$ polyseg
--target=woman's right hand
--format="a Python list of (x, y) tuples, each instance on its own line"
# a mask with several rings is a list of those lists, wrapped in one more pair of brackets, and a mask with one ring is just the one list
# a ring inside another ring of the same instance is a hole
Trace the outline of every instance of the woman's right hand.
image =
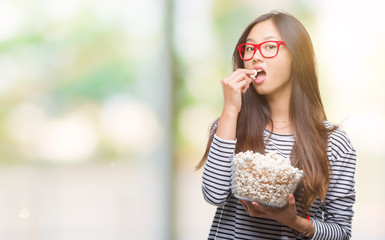
[(236, 131), (237, 119), (242, 103), (242, 94), (246, 92), (252, 80), (251, 75), (254, 74), (254, 71), (245, 69), (238, 69), (226, 77), (221, 80), (222, 88), (223, 86), (224, 102), (224, 106), (218, 125), (216, 133), (217, 136), (223, 139), (227, 139), (231, 140), (235, 139), (236, 135)]
[(224, 107), (223, 111), (229, 112), (234, 114), (238, 114), (241, 108), (242, 102), (241, 95), (246, 92), (249, 87), (252, 80), (251, 75), (255, 74), (252, 70), (244, 69), (238, 69), (226, 77), (221, 80), (223, 90), (224, 98)]

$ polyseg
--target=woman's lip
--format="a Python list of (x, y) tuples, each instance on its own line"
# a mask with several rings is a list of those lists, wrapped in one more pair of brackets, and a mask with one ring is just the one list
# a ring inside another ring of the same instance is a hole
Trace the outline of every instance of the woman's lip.
[(261, 78), (258, 79), (257, 77), (254, 81), (256, 82), (254, 83), (261, 84), (265, 79), (265, 77)]
[(259, 71), (257, 70), (261, 71), (265, 71), (263, 67), (257, 66), (259, 67), (255, 67), (254, 70)]

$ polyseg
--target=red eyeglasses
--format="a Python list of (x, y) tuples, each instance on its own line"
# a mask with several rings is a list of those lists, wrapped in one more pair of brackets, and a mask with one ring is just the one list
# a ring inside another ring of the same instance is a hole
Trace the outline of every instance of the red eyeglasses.
[(238, 51), (240, 56), (242, 60), (247, 61), (251, 60), (254, 56), (256, 52), (257, 48), (258, 49), (263, 58), (274, 58), (278, 54), (280, 45), (284, 45), (285, 47), (285, 43), (282, 41), (266, 41), (259, 44), (246, 43), (238, 45)]

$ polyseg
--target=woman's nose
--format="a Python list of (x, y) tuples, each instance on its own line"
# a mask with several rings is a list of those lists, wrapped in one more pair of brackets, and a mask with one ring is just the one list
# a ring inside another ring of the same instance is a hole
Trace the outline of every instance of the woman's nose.
[(265, 58), (261, 55), (260, 50), (261, 49), (257, 49), (252, 59), (252, 60), (256, 62), (257, 61), (263, 61), (264, 59)]

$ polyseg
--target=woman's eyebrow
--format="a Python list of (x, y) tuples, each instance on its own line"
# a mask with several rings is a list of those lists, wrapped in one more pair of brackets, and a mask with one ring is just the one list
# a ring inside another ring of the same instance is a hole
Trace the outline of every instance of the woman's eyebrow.
[(246, 41), (247, 42), (256, 42), (251, 38), (247, 38)]
[[(266, 37), (262, 40), (264, 41), (271, 40), (273, 39), (275, 40), (279, 39), (277, 37), (273, 35), (270, 35)], [(246, 42), (250, 42), (255, 43), (256, 41), (252, 38), (248, 38), (247, 37)]]
[(275, 36), (271, 35), (264, 38), (265, 42), (266, 40), (275, 39), (279, 39)]

